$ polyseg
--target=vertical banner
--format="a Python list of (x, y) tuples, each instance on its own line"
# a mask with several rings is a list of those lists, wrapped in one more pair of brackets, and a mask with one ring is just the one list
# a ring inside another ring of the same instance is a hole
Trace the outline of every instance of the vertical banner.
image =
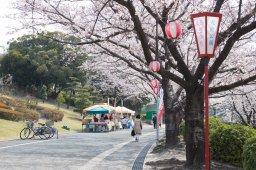
[(163, 117), (164, 109), (163, 94), (163, 89), (162, 88), (160, 89), (159, 98), (158, 112), (157, 117), (158, 115), (157, 121), (158, 119), (158, 125), (162, 124), (161, 123), (162, 117)]

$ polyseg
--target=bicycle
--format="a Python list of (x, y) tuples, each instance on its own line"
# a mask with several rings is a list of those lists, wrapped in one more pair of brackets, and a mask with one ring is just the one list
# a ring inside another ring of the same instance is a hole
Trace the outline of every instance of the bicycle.
[(58, 140), (58, 129), (54, 127), (53, 128), (54, 123), (55, 122), (51, 120), (49, 121), (48, 121), (44, 124), (51, 129), (51, 134), (50, 138), (52, 138), (56, 133), (56, 137)]
[(26, 127), (21, 130), (20, 135), (20, 139), (24, 140), (25, 139), (31, 139), (35, 137), (35, 136), (39, 136), (42, 139), (49, 139), (51, 137), (52, 133), (52, 129), (46, 126), (44, 125), (46, 124), (39, 123), (37, 123), (41, 126), (33, 128), (35, 127), (34, 126), (35, 121), (26, 121), (25, 124), (26, 122)]

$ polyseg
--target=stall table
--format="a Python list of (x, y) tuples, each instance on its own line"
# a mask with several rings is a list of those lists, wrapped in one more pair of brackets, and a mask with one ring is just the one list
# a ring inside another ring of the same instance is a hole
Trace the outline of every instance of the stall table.
[(108, 132), (107, 122), (91, 122), (83, 125), (82, 126), (82, 127), (84, 130), (83, 126), (85, 125), (86, 127), (85, 129), (90, 129), (87, 131), (92, 132)]

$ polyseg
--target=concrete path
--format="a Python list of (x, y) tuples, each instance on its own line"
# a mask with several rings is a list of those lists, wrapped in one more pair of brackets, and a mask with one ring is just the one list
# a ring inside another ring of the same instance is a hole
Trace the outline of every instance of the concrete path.
[[(135, 142), (133, 138), (130, 135), (130, 129), (121, 130), (107, 133), (77, 133), (62, 135), (60, 135), (59, 139), (43, 140), (17, 140), (2, 142), (0, 142), (0, 170), (131, 170), (135, 160), (141, 151), (146, 145), (155, 141), (156, 133), (152, 126), (144, 125), (143, 128), (143, 133), (139, 142)], [(160, 134), (164, 134), (164, 129), (163, 126), (160, 130)]]

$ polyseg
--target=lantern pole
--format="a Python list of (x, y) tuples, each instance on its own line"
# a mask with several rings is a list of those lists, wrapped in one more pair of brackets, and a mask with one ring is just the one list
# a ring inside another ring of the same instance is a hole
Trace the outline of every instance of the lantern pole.
[[(157, 121), (156, 125), (156, 129), (157, 127), (156, 132), (156, 142), (158, 145), (159, 139), (159, 130), (158, 121), (159, 105), (158, 107), (159, 103), (159, 86), (158, 89), (158, 94), (156, 96), (157, 99), (156, 104), (156, 108), (157, 106), (156, 111), (157, 111), (156, 116), (156, 123)], [(159, 20), (157, 15), (156, 20), (156, 49), (155, 60), (158, 61), (158, 26)]]
[(205, 106), (205, 169), (208, 170), (210, 169), (210, 158), (209, 141), (209, 110), (208, 93), (209, 88), (208, 77), (208, 68), (209, 58), (204, 58), (204, 70), (205, 74), (204, 79), (204, 90)]
[[(208, 96), (209, 90), (209, 71), (208, 67), (209, 61), (211, 57), (214, 57), (214, 52), (216, 48), (217, 44), (218, 34), (219, 31), (222, 14), (218, 13), (214, 13), (204, 12), (203, 13), (193, 14), (192, 13), (191, 18), (196, 40), (198, 53), (204, 64), (204, 101), (205, 123), (205, 147), (204, 145), (205, 153), (205, 169), (208, 170), (210, 169), (210, 158), (209, 137), (209, 100)], [(194, 18), (197, 18), (196, 24), (195, 22)], [(205, 33), (205, 36), (202, 34)], [(203, 19), (198, 19), (201, 18)]]

